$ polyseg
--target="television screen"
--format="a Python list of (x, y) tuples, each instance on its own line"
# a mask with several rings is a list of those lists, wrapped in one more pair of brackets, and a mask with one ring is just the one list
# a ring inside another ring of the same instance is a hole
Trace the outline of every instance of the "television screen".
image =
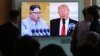
[[(63, 36), (60, 34), (64, 33), (66, 37), (67, 36), (71, 35), (72, 30), (75, 28), (76, 23), (78, 20), (78, 2), (22, 2), (21, 7), (21, 36), (27, 35), (32, 36), (41, 36), (39, 37), (44, 36)], [(65, 19), (66, 24), (65, 25), (65, 32), (66, 33), (62, 32), (62, 26), (61, 28), (62, 24), (60, 23), (64, 21), (60, 19)], [(69, 33), (70, 31), (70, 35)], [(55, 21), (56, 20), (58, 21)]]

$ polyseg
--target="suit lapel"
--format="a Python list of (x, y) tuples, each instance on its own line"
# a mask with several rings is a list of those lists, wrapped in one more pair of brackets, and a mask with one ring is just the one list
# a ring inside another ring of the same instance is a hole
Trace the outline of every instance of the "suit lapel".
[(54, 28), (55, 26), (55, 33), (58, 37), (59, 36), (59, 32), (60, 22), (60, 18), (56, 19), (56, 20)]

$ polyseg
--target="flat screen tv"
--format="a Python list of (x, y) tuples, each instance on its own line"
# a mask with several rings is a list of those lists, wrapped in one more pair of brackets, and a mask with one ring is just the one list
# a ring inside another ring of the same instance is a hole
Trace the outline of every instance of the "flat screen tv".
[[(43, 37), (47, 36), (45, 37), (49, 36), (48, 37), (56, 36), (61, 36), (61, 35), (60, 31), (61, 33), (60, 20), (59, 23), (55, 22), (54, 21), (53, 25), (57, 23), (57, 24), (55, 27), (54, 25), (52, 29), (51, 26), (52, 27), (51, 23), (52, 25), (51, 21), (53, 20), (60, 19), (61, 15), (60, 17), (61, 12), (60, 14), (61, 11), (59, 11), (59, 7), (62, 5), (64, 5), (68, 7), (69, 11), (68, 18), (73, 20), (78, 21), (78, 2), (22, 2), (21, 5), (21, 36), (27, 35), (37, 37), (35, 36)], [(67, 21), (65, 22), (69, 25), (67, 25), (66, 33), (68, 34), (68, 32), (70, 28), (74, 29), (75, 27), (75, 24), (71, 23), (72, 24), (68, 24)], [(53, 29), (54, 28), (59, 29), (57, 30), (52, 31)], [(54, 32), (54, 34), (52, 33), (50, 33), (52, 32), (50, 31)], [(59, 25), (59, 27), (56, 26)], [(69, 36), (69, 35), (65, 35), (68, 36)], [(65, 13), (64, 11), (63, 13)], [(68, 23), (69, 21), (70, 21), (69, 19)], [(72, 28), (73, 26), (74, 28)], [(57, 35), (56, 34), (57, 32)]]

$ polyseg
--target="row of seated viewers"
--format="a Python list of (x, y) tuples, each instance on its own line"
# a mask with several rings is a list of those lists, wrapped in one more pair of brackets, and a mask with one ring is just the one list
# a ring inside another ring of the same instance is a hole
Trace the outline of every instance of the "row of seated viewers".
[[(8, 22), (8, 23), (1, 26), (0, 27), (0, 35), (1, 33), (0, 40), (0, 56), (68, 56), (63, 49), (63, 48), (58, 45), (54, 44), (50, 44), (46, 46), (41, 49), (40, 50), (40, 45), (38, 41), (33, 38), (29, 36), (25, 36), (21, 37), (18, 38), (19, 34), (18, 36), (19, 29), (17, 29), (17, 27)], [(83, 9), (84, 20), (79, 22), (78, 23), (76, 26), (75, 30), (74, 28), (71, 38), (72, 36), (71, 45), (70, 49), (73, 55), (74, 56), (100, 56), (100, 52), (99, 54), (100, 50), (100, 7), (95, 5), (93, 6), (91, 6)], [(19, 14), (20, 13), (16, 12), (15, 13), (10, 15), (10, 16), (14, 16), (10, 18), (17, 18)]]

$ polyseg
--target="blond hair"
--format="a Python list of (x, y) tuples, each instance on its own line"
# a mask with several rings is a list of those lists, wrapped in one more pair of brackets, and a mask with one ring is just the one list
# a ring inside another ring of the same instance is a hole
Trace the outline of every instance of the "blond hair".
[(69, 9), (68, 5), (63, 4), (59, 6), (58, 9), (65, 8), (67, 8), (69, 11)]

